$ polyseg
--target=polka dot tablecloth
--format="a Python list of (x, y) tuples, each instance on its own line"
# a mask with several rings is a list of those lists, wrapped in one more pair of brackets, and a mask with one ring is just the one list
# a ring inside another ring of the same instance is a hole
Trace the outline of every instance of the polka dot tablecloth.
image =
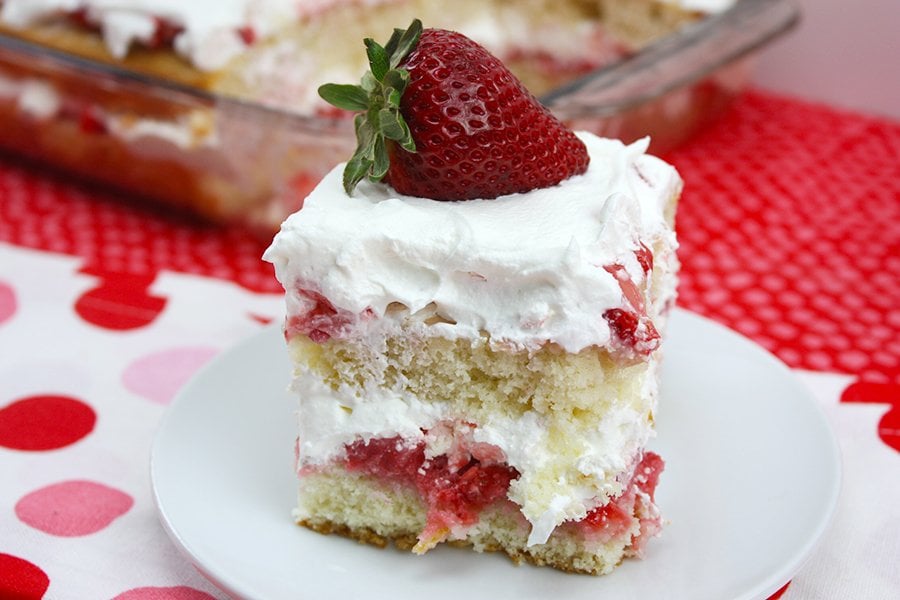
[[(205, 362), (282, 315), (280, 288), (259, 257), (266, 243), (240, 231), (216, 229), (77, 184), (6, 157), (0, 165), (0, 598), (191, 600), (225, 597), (178, 554), (157, 520), (148, 482), (148, 457), (154, 431), (175, 393)], [(669, 157), (687, 181), (678, 219), (683, 266), (680, 305), (731, 326), (781, 357), (810, 388), (828, 416), (841, 443), (845, 470), (843, 494), (835, 521), (804, 569), (777, 595), (783, 598), (900, 598), (900, 310), (900, 124), (751, 91), (720, 122)]]

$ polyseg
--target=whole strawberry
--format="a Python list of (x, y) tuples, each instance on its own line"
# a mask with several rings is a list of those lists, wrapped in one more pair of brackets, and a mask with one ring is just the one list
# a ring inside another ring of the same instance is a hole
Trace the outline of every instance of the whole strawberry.
[(435, 29), (422, 30), (422, 23), (416, 19), (407, 30), (396, 30), (384, 48), (369, 38), (365, 40), (371, 71), (364, 74), (360, 86), (327, 84), (319, 88), (320, 96), (337, 107), (360, 112), (354, 122), (359, 146), (344, 171), (344, 186), (349, 195), (361, 179), (384, 180), (402, 194), (442, 200), (486, 199), (551, 186), (586, 170), (590, 158), (583, 143), (532, 96), (509, 70), (483, 47), (459, 33)]

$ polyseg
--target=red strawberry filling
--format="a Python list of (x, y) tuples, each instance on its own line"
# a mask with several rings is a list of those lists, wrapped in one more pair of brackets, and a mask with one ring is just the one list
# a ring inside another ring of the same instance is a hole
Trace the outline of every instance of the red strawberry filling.
[(146, 42), (146, 46), (152, 49), (165, 48), (171, 48), (177, 35), (183, 31), (183, 27), (165, 19), (158, 17), (154, 17), (155, 29), (154, 33), (150, 40)]
[(602, 541), (611, 540), (624, 534), (632, 527), (635, 517), (639, 522), (639, 530), (632, 540), (632, 553), (639, 554), (647, 540), (659, 532), (661, 526), (660, 519), (653, 505), (655, 491), (664, 465), (662, 458), (653, 452), (647, 452), (635, 469), (634, 474), (622, 494), (606, 504), (593, 510), (581, 521), (575, 524), (587, 531), (589, 535)]
[(640, 247), (635, 251), (635, 255), (645, 274), (649, 274), (653, 267), (653, 255), (651, 251), (644, 243), (639, 243)]
[[(136, 40), (136, 43), (153, 50), (164, 48), (171, 49), (174, 45), (175, 38), (184, 31), (184, 27), (169, 20), (155, 15), (153, 19), (155, 27), (153, 33), (148, 40)], [(70, 22), (83, 29), (90, 31), (100, 31), (101, 25), (91, 15), (88, 9), (80, 8), (69, 12), (65, 16)], [(235, 29), (236, 33), (247, 46), (253, 45), (257, 40), (257, 33), (249, 24)]]
[(299, 297), (305, 300), (308, 307), (305, 311), (299, 311), (288, 318), (285, 328), (285, 339), (290, 339), (299, 334), (305, 335), (317, 343), (323, 343), (334, 337), (340, 337), (347, 327), (361, 318), (368, 318), (372, 316), (372, 311), (368, 309), (358, 316), (348, 311), (337, 308), (326, 298), (321, 294), (313, 290), (298, 288), (296, 292)]
[(107, 128), (101, 110), (94, 105), (87, 105), (81, 111), (78, 116), (79, 127), (84, 133), (91, 134), (102, 134), (107, 132)]
[[(646, 313), (644, 294), (622, 264), (614, 263), (603, 267), (607, 272), (614, 276), (621, 289), (626, 308), (614, 308), (606, 310), (603, 314), (611, 329), (614, 344), (624, 350), (626, 355), (648, 356), (660, 346), (660, 335), (650, 318)], [(633, 252), (645, 275), (648, 277), (653, 267), (653, 253), (641, 242), (639, 248)]]
[(648, 356), (660, 346), (660, 336), (652, 322), (646, 315), (640, 315), (636, 312), (619, 308), (613, 308), (604, 312), (603, 316), (609, 325), (614, 337), (614, 342), (621, 346), (623, 350), (629, 350), (638, 355)]
[[(154, 31), (150, 38), (139, 42), (146, 47), (151, 49), (168, 48), (172, 47), (175, 39), (185, 28), (168, 20), (160, 17), (153, 17), (154, 25)], [(83, 29), (91, 31), (96, 31), (101, 28), (100, 23), (93, 19), (87, 8), (81, 8), (76, 10), (69, 12), (67, 16), (72, 23)]]
[(471, 453), (462, 465), (458, 455), (452, 461), (446, 454), (428, 459), (425, 454), (425, 442), (420, 442), (411, 448), (398, 437), (356, 441), (347, 447), (346, 469), (359, 472), (403, 485), (414, 487), (427, 506), (426, 526), (420, 537), (420, 541), (437, 536), (443, 540), (452, 529), (476, 524), (480, 513), (488, 505), (505, 498), (510, 482), (520, 475), (514, 468), (479, 455), (481, 460)]
[[(453, 530), (474, 525), (485, 508), (496, 502), (505, 500), (510, 482), (520, 477), (518, 471), (502, 461), (503, 451), (484, 444), (478, 444), (468, 448), (456, 449), (451, 453), (430, 458), (426, 456), (424, 440), (411, 446), (399, 437), (355, 441), (347, 446), (345, 465), (347, 470), (373, 476), (392, 483), (414, 488), (427, 506), (426, 524), (419, 541), (430, 540), (437, 542), (446, 538)], [(633, 553), (639, 553), (646, 539), (656, 534), (660, 527), (660, 520), (652, 504), (654, 494), (664, 463), (657, 454), (648, 451), (637, 466), (623, 493), (606, 504), (593, 510), (583, 520), (565, 525), (579, 529), (586, 537), (605, 542), (625, 534), (633, 527), (635, 517), (640, 522), (639, 531), (632, 540)]]

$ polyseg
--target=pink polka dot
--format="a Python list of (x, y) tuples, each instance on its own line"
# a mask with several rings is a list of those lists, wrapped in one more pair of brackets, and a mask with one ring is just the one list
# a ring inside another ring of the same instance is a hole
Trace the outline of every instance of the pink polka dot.
[(725, 284), (734, 289), (739, 289), (751, 286), (754, 282), (753, 276), (751, 274), (743, 272), (734, 272), (725, 276)]
[(815, 316), (813, 312), (803, 308), (797, 308), (790, 311), (789, 316), (790, 320), (800, 325), (807, 325), (815, 321)]
[(703, 299), (709, 306), (719, 306), (725, 304), (730, 298), (729, 294), (725, 290), (719, 289), (711, 289), (703, 295)]
[(17, 306), (16, 296), (12, 287), (4, 282), (0, 281), (0, 323), (2, 323), (10, 318), (15, 313)]
[(147, 587), (135, 588), (124, 592), (114, 597), (112, 600), (216, 600), (215, 597), (205, 592), (192, 588), (184, 586), (177, 586), (175, 587)]
[(770, 306), (764, 306), (756, 307), (753, 313), (755, 317), (763, 322), (774, 322), (778, 320), (780, 316), (780, 312), (776, 309)]
[(849, 372), (856, 372), (861, 370), (869, 364), (869, 357), (865, 353), (857, 351), (847, 351), (838, 355), (838, 364)]
[(860, 337), (856, 344), (859, 349), (869, 352), (873, 352), (877, 350), (883, 346), (880, 341), (870, 337)]
[(749, 305), (753, 306), (768, 305), (771, 301), (771, 295), (762, 289), (748, 289), (742, 295), (744, 302)]
[(134, 502), (131, 496), (116, 489), (95, 482), (73, 480), (46, 486), (24, 496), (15, 506), (15, 513), (21, 521), (36, 529), (55, 536), (68, 537), (84, 536), (100, 531), (131, 508)]
[(801, 336), (801, 340), (804, 346), (808, 348), (819, 349), (825, 346), (825, 342), (824, 339), (817, 335), (808, 333)]
[(779, 351), (779, 355), (781, 359), (789, 365), (794, 366), (798, 364), (801, 360), (801, 356), (799, 352), (791, 348), (784, 348)]
[(784, 291), (779, 294), (778, 300), (783, 306), (793, 308), (798, 308), (805, 305), (805, 299), (801, 295), (791, 291)]
[(776, 339), (783, 340), (794, 340), (799, 334), (798, 329), (789, 323), (779, 322), (775, 322), (769, 329), (771, 333)]
[(815, 369), (825, 371), (832, 369), (832, 359), (830, 355), (824, 352), (818, 351), (809, 353), (807, 357), (807, 362)]
[(176, 393), (190, 378), (194, 373), (217, 353), (217, 349), (205, 347), (186, 347), (166, 350), (145, 356), (131, 363), (126, 369), (123, 375), (123, 384), (129, 390), (153, 402), (167, 405)]
[(745, 312), (742, 306), (735, 304), (725, 304), (721, 309), (722, 314), (723, 314), (734, 320), (737, 320), (744, 317)]
[(748, 336), (753, 336), (758, 333), (762, 329), (762, 325), (758, 322), (750, 319), (743, 319), (735, 323), (735, 328), (740, 332)]
[(787, 287), (784, 280), (780, 277), (775, 275), (767, 275), (762, 277), (760, 282), (763, 288), (773, 292), (779, 292), (783, 290)]
[(893, 310), (887, 313), (885, 322), (889, 325), (896, 328), (900, 327), (900, 310)]

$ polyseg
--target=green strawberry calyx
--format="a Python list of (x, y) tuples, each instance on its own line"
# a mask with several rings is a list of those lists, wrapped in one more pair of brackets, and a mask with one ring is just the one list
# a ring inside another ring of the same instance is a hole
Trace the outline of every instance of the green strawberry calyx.
[(383, 46), (368, 37), (364, 41), (370, 68), (362, 77), (360, 85), (327, 83), (318, 88), (319, 95), (327, 102), (339, 108), (357, 112), (354, 122), (358, 145), (354, 153), (347, 163), (343, 173), (343, 187), (349, 195), (363, 178), (378, 182), (384, 177), (390, 167), (387, 140), (393, 141), (409, 152), (415, 152), (416, 147), (408, 126), (400, 112), (400, 100), (409, 82), (409, 71), (398, 66), (417, 45), (423, 29), (421, 21), (416, 18), (406, 30), (395, 29), (389, 41)]

